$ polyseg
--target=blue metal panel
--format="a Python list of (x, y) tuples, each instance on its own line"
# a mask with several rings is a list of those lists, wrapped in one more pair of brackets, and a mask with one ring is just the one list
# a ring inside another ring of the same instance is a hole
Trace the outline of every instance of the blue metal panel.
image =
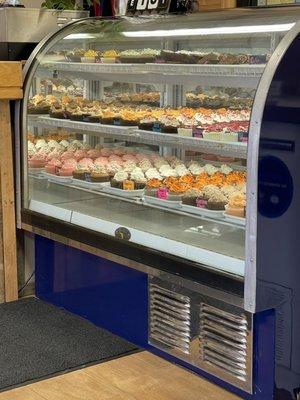
[(85, 318), (98, 325), (136, 344), (145, 347), (147, 340), (148, 307), (147, 292), (147, 275), (76, 249), (52, 241), (36, 235), (36, 291), (37, 297)]
[(298, 35), (287, 50), (278, 66), (268, 93), (262, 120), (259, 150), (257, 240), (257, 282), (256, 309), (260, 311), (266, 309), (275, 308), (277, 317), (278, 336), (275, 372), (275, 380), (277, 389), (276, 396), (280, 399), (294, 399), (294, 390), (300, 389), (300, 337), (299, 333), (300, 325), (300, 297), (299, 290), (300, 270), (299, 266), (300, 250), (300, 214), (299, 210), (300, 190), (300, 176), (299, 172), (300, 148), (300, 78), (298, 61), (300, 53), (300, 35)]
[(252, 396), (215, 377), (148, 344), (148, 284), (147, 275), (82, 251), (64, 245), (36, 235), (36, 291), (37, 297), (85, 318), (96, 324), (170, 361), (193, 371), (245, 399), (252, 400), (273, 400), (274, 372), (274, 332), (275, 320), (273, 311), (264, 312), (254, 316), (254, 392)]

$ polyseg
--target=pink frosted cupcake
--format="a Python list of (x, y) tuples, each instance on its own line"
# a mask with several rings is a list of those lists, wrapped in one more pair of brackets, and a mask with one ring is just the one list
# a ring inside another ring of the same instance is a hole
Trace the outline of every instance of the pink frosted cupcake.
[(46, 160), (46, 156), (42, 154), (40, 154), (36, 153), (29, 161), (28, 164), (30, 168), (43, 168), (45, 166)]
[(112, 154), (111, 150), (107, 148), (104, 148), (100, 150), (101, 156), (108, 157)]
[(101, 157), (96, 158), (94, 162), (95, 165), (103, 166), (107, 165), (109, 161), (107, 157), (105, 157), (101, 156)]
[(97, 149), (90, 149), (92, 150), (88, 150), (87, 155), (89, 157), (93, 159), (96, 159), (101, 156), (101, 151)]
[(110, 155), (108, 159), (109, 161), (110, 162), (116, 162), (122, 164), (122, 158), (116, 155), (111, 155), (111, 157)]
[(69, 162), (68, 163), (69, 159), (65, 164), (63, 164), (60, 170), (60, 176), (72, 176), (73, 172), (76, 168), (77, 167), (77, 163), (75, 159), (75, 163)]
[(142, 153), (139, 153), (135, 155), (135, 158), (139, 161), (145, 160), (149, 160), (149, 157), (146, 157), (148, 156)]
[(134, 161), (134, 162), (136, 161), (136, 157), (132, 154), (127, 154), (122, 157), (123, 161)]
[(57, 174), (62, 165), (61, 161), (58, 159), (56, 158), (54, 158), (48, 162), (45, 166), (45, 171), (48, 173), (53, 174)]
[(87, 169), (93, 169), (94, 165), (94, 163), (92, 159), (90, 158), (84, 158), (79, 161), (81, 162), (78, 162), (82, 168)]
[(113, 154), (120, 156), (122, 156), (126, 153), (125, 152), (123, 148), (117, 148), (113, 150)]
[(75, 158), (70, 159), (66, 160), (63, 164), (68, 166), (72, 166), (72, 167), (76, 168), (77, 164), (77, 162)]
[(82, 159), (87, 157), (87, 151), (82, 149), (78, 149), (80, 150), (75, 151), (74, 156), (76, 159), (78, 161)]
[(54, 149), (53, 151), (48, 154), (46, 160), (49, 161), (55, 158), (56, 159), (60, 159), (61, 155), (62, 155), (63, 151), (58, 149)]
[(61, 162), (62, 160), (63, 162), (67, 160), (67, 159), (71, 159), (74, 158), (74, 152), (69, 150), (67, 151), (66, 151), (62, 154), (60, 158), (61, 158)]

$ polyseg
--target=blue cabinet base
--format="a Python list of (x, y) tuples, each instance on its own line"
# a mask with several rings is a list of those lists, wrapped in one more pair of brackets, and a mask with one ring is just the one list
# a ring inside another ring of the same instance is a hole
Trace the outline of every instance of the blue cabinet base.
[(36, 283), (36, 296), (41, 299), (89, 320), (96, 325), (106, 329), (119, 336), (172, 362), (187, 368), (246, 399), (265, 400), (273, 400), (274, 368), (274, 312), (262, 313), (254, 316), (254, 376), (253, 395), (248, 394), (207, 373), (148, 344), (148, 276), (143, 273), (65, 245), (53, 241), (37, 235), (35, 241)]

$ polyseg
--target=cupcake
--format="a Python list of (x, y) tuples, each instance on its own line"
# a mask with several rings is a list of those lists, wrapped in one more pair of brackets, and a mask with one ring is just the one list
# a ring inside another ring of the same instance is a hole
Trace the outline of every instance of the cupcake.
[(65, 118), (65, 115), (64, 110), (62, 106), (59, 102), (53, 103), (50, 109), (49, 114), (51, 118), (56, 118), (61, 119)]
[(101, 58), (101, 62), (104, 63), (115, 63), (119, 55), (117, 51), (115, 50), (106, 50), (108, 51), (104, 51)]
[(89, 171), (88, 169), (83, 167), (79, 164), (78, 164), (76, 169), (73, 171), (72, 175), (74, 179), (85, 180), (86, 176), (86, 173), (89, 173)]
[(217, 191), (209, 196), (207, 204), (207, 209), (212, 210), (218, 211), (225, 210), (225, 207), (227, 203), (227, 197), (223, 194), (221, 190), (218, 190), (218, 193)]
[(243, 218), (245, 217), (246, 197), (245, 195), (239, 192), (235, 192), (230, 196), (228, 204), (225, 207), (225, 213), (233, 216)]
[(45, 171), (48, 173), (53, 174), (57, 174), (62, 165), (61, 161), (58, 159), (54, 158), (48, 162), (45, 166)]
[(83, 57), (81, 58), (81, 62), (84, 63), (95, 63), (95, 60), (98, 55), (98, 54), (95, 50), (91, 49), (85, 52)]
[(128, 178), (128, 173), (122, 170), (121, 170), (116, 173), (111, 181), (111, 187), (117, 188), (119, 189), (123, 189), (123, 182), (127, 180)]
[(37, 153), (29, 160), (28, 165), (31, 168), (43, 168), (45, 165), (45, 156), (42, 155)]
[(82, 57), (84, 56), (85, 50), (81, 49), (75, 49), (72, 51), (70, 51), (66, 53), (66, 57), (68, 61), (73, 62), (80, 62)]
[(96, 165), (90, 176), (91, 182), (108, 182), (110, 181), (110, 177), (109, 174), (104, 166)]
[(173, 134), (177, 134), (178, 132), (178, 128), (180, 125), (180, 123), (175, 119), (171, 119), (169, 120), (164, 122), (162, 126), (161, 131), (164, 133)]
[(225, 164), (222, 164), (220, 168), (220, 172), (224, 174), (225, 175), (226, 175), (230, 174), (233, 170), (232, 168)]
[(192, 188), (192, 189), (187, 190), (182, 197), (182, 203), (187, 205), (196, 206), (196, 201), (199, 196), (199, 191), (195, 189)]
[(136, 168), (131, 172), (130, 177), (132, 181), (133, 179), (134, 183), (134, 187), (136, 190), (143, 189), (146, 187), (147, 181), (144, 174), (141, 169), (142, 168)]
[(114, 124), (115, 114), (114, 112), (110, 111), (103, 111), (100, 119), (100, 123), (105, 124)]

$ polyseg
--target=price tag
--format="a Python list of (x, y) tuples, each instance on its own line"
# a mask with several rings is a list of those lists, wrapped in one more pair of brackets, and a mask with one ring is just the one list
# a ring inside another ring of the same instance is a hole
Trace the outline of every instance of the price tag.
[(90, 172), (86, 172), (84, 173), (85, 181), (90, 182), (91, 182), (91, 173)]
[(163, 199), (165, 200), (167, 199), (169, 195), (168, 190), (167, 188), (159, 188), (157, 191), (157, 196), (159, 199)]
[(196, 203), (197, 207), (202, 208), (206, 208), (208, 201), (204, 199), (197, 198), (196, 201)]
[(134, 183), (133, 181), (125, 180), (123, 183), (123, 190), (134, 190)]

